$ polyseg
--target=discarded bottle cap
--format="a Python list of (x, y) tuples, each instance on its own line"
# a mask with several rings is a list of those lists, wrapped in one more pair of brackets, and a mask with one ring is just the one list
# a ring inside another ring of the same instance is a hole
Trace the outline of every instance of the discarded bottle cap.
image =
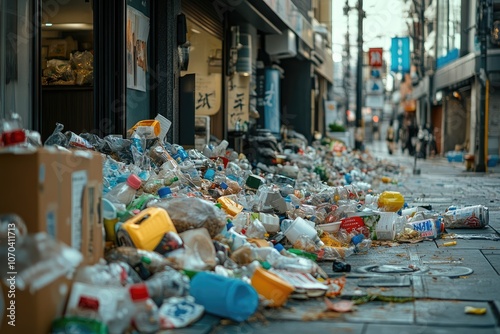
[(170, 187), (163, 187), (158, 190), (158, 194), (160, 198), (164, 198), (172, 193)]
[(139, 189), (142, 183), (141, 179), (137, 176), (135, 174), (131, 174), (127, 179), (127, 184), (134, 189)]

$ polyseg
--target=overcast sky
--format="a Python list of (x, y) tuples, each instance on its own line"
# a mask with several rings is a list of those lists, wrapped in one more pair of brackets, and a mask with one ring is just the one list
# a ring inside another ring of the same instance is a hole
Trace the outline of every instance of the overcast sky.
[[(384, 56), (386, 61), (390, 63), (390, 46), (392, 37), (406, 36), (407, 28), (404, 17), (405, 9), (409, 6), (404, 4), (403, 0), (364, 0), (363, 5), (366, 16), (363, 27), (364, 35), (363, 39), (364, 45), (363, 50), (368, 52), (368, 48), (376, 47), (380, 47), (384, 48)], [(345, 5), (345, 0), (333, 0), (333, 49), (335, 61), (341, 60), (341, 56), (345, 42), (345, 36), (349, 22), (349, 27), (351, 50), (351, 57), (355, 57), (357, 48), (358, 14), (357, 10), (352, 9), (349, 14), (349, 21), (347, 17), (343, 15), (343, 8)], [(348, 0), (350, 8), (357, 6), (357, 0)]]

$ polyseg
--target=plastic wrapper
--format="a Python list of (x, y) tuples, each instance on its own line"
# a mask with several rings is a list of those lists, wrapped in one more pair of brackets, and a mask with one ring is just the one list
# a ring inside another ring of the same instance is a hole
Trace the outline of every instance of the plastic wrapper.
[(105, 255), (105, 259), (109, 262), (114, 262), (118, 261), (125, 262), (133, 268), (139, 275), (143, 279), (147, 279), (153, 274), (165, 270), (165, 267), (171, 267), (175, 269), (180, 269), (180, 266), (171, 258), (166, 258), (160, 254), (155, 252), (138, 249), (131, 247), (119, 247), (109, 250)]
[(47, 62), (47, 68), (44, 69), (42, 73), (46, 80), (47, 84), (57, 84), (61, 85), (68, 84), (74, 84), (76, 77), (72, 67), (71, 62), (53, 59)]
[(73, 68), (78, 69), (91, 71), (93, 68), (93, 55), (91, 52), (87, 51), (82, 51), (84, 52), (76, 52), (72, 53), (70, 58), (70, 62), (73, 67)]
[(198, 198), (192, 197), (187, 198), (173, 198), (165, 202), (157, 202), (154, 206), (160, 207), (166, 210), (175, 226), (178, 233), (181, 233), (188, 230), (205, 227), (208, 231), (212, 239), (221, 232), (226, 225), (226, 220), (224, 212), (216, 207), (212, 202)]
[(86, 140), (80, 136), (68, 130), (65, 134), (68, 139), (68, 147), (82, 149), (94, 150), (94, 149), (93, 145)]
[(195, 322), (204, 315), (204, 307), (195, 303), (195, 299), (189, 295), (187, 297), (181, 298), (174, 297), (170, 298), (163, 303), (159, 309), (160, 325), (161, 329), (170, 329), (186, 327)]
[(317, 252), (318, 256), (318, 260), (329, 260), (344, 259), (349, 256), (355, 253), (355, 248), (353, 247), (334, 247), (328, 246), (322, 248)]

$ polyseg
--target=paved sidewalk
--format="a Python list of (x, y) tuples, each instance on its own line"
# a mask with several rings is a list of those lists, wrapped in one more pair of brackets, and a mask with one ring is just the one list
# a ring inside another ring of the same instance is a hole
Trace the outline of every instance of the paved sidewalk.
[[(324, 313), (325, 305), (322, 298), (303, 301), (289, 301), (285, 308), (262, 311), (262, 316), (240, 324), (221, 323), (220, 319), (207, 315), (193, 327), (184, 330), (166, 331), (173, 333), (356, 333), (364, 334), (379, 333), (449, 333), (500, 334), (500, 242), (480, 239), (491, 235), (498, 236), (500, 231), (500, 167), (492, 168), (486, 173), (466, 172), (464, 164), (452, 163), (441, 157), (417, 161), (417, 169), (421, 169), (419, 175), (413, 175), (415, 158), (398, 153), (390, 157), (383, 143), (378, 142), (367, 147), (374, 156), (407, 167), (398, 184), (380, 184), (381, 189), (401, 191), (409, 205), (430, 204), (434, 210), (441, 211), (452, 205), (470, 205), (481, 204), (490, 208), (490, 226), (480, 230), (460, 230), (446, 231), (462, 235), (475, 235), (476, 239), (457, 239), (456, 246), (444, 247), (443, 243), (449, 240), (426, 241), (415, 244), (403, 244), (395, 247), (381, 246), (370, 249), (367, 254), (358, 254), (348, 257), (345, 261), (351, 264), (353, 270), (349, 275), (341, 298), (351, 298), (366, 295), (407, 298), (408, 302), (373, 301), (357, 306), (355, 312), (338, 315)], [(416, 274), (374, 274), (368, 269), (381, 265), (391, 265), (400, 267), (417, 266), (422, 270)], [(488, 309), (485, 315), (464, 314), (465, 305)], [(322, 266), (329, 275), (335, 276), (330, 262), (323, 262)]]

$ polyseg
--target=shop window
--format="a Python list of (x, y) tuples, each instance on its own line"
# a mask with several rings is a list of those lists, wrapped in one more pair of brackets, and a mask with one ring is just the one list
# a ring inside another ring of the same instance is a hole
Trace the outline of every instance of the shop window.
[(93, 14), (91, 3), (86, 1), (70, 1), (66, 4), (53, 7), (53, 1), (42, 0), (42, 33), (41, 48), (42, 76), (42, 85), (69, 85), (90, 86), (93, 82)]

